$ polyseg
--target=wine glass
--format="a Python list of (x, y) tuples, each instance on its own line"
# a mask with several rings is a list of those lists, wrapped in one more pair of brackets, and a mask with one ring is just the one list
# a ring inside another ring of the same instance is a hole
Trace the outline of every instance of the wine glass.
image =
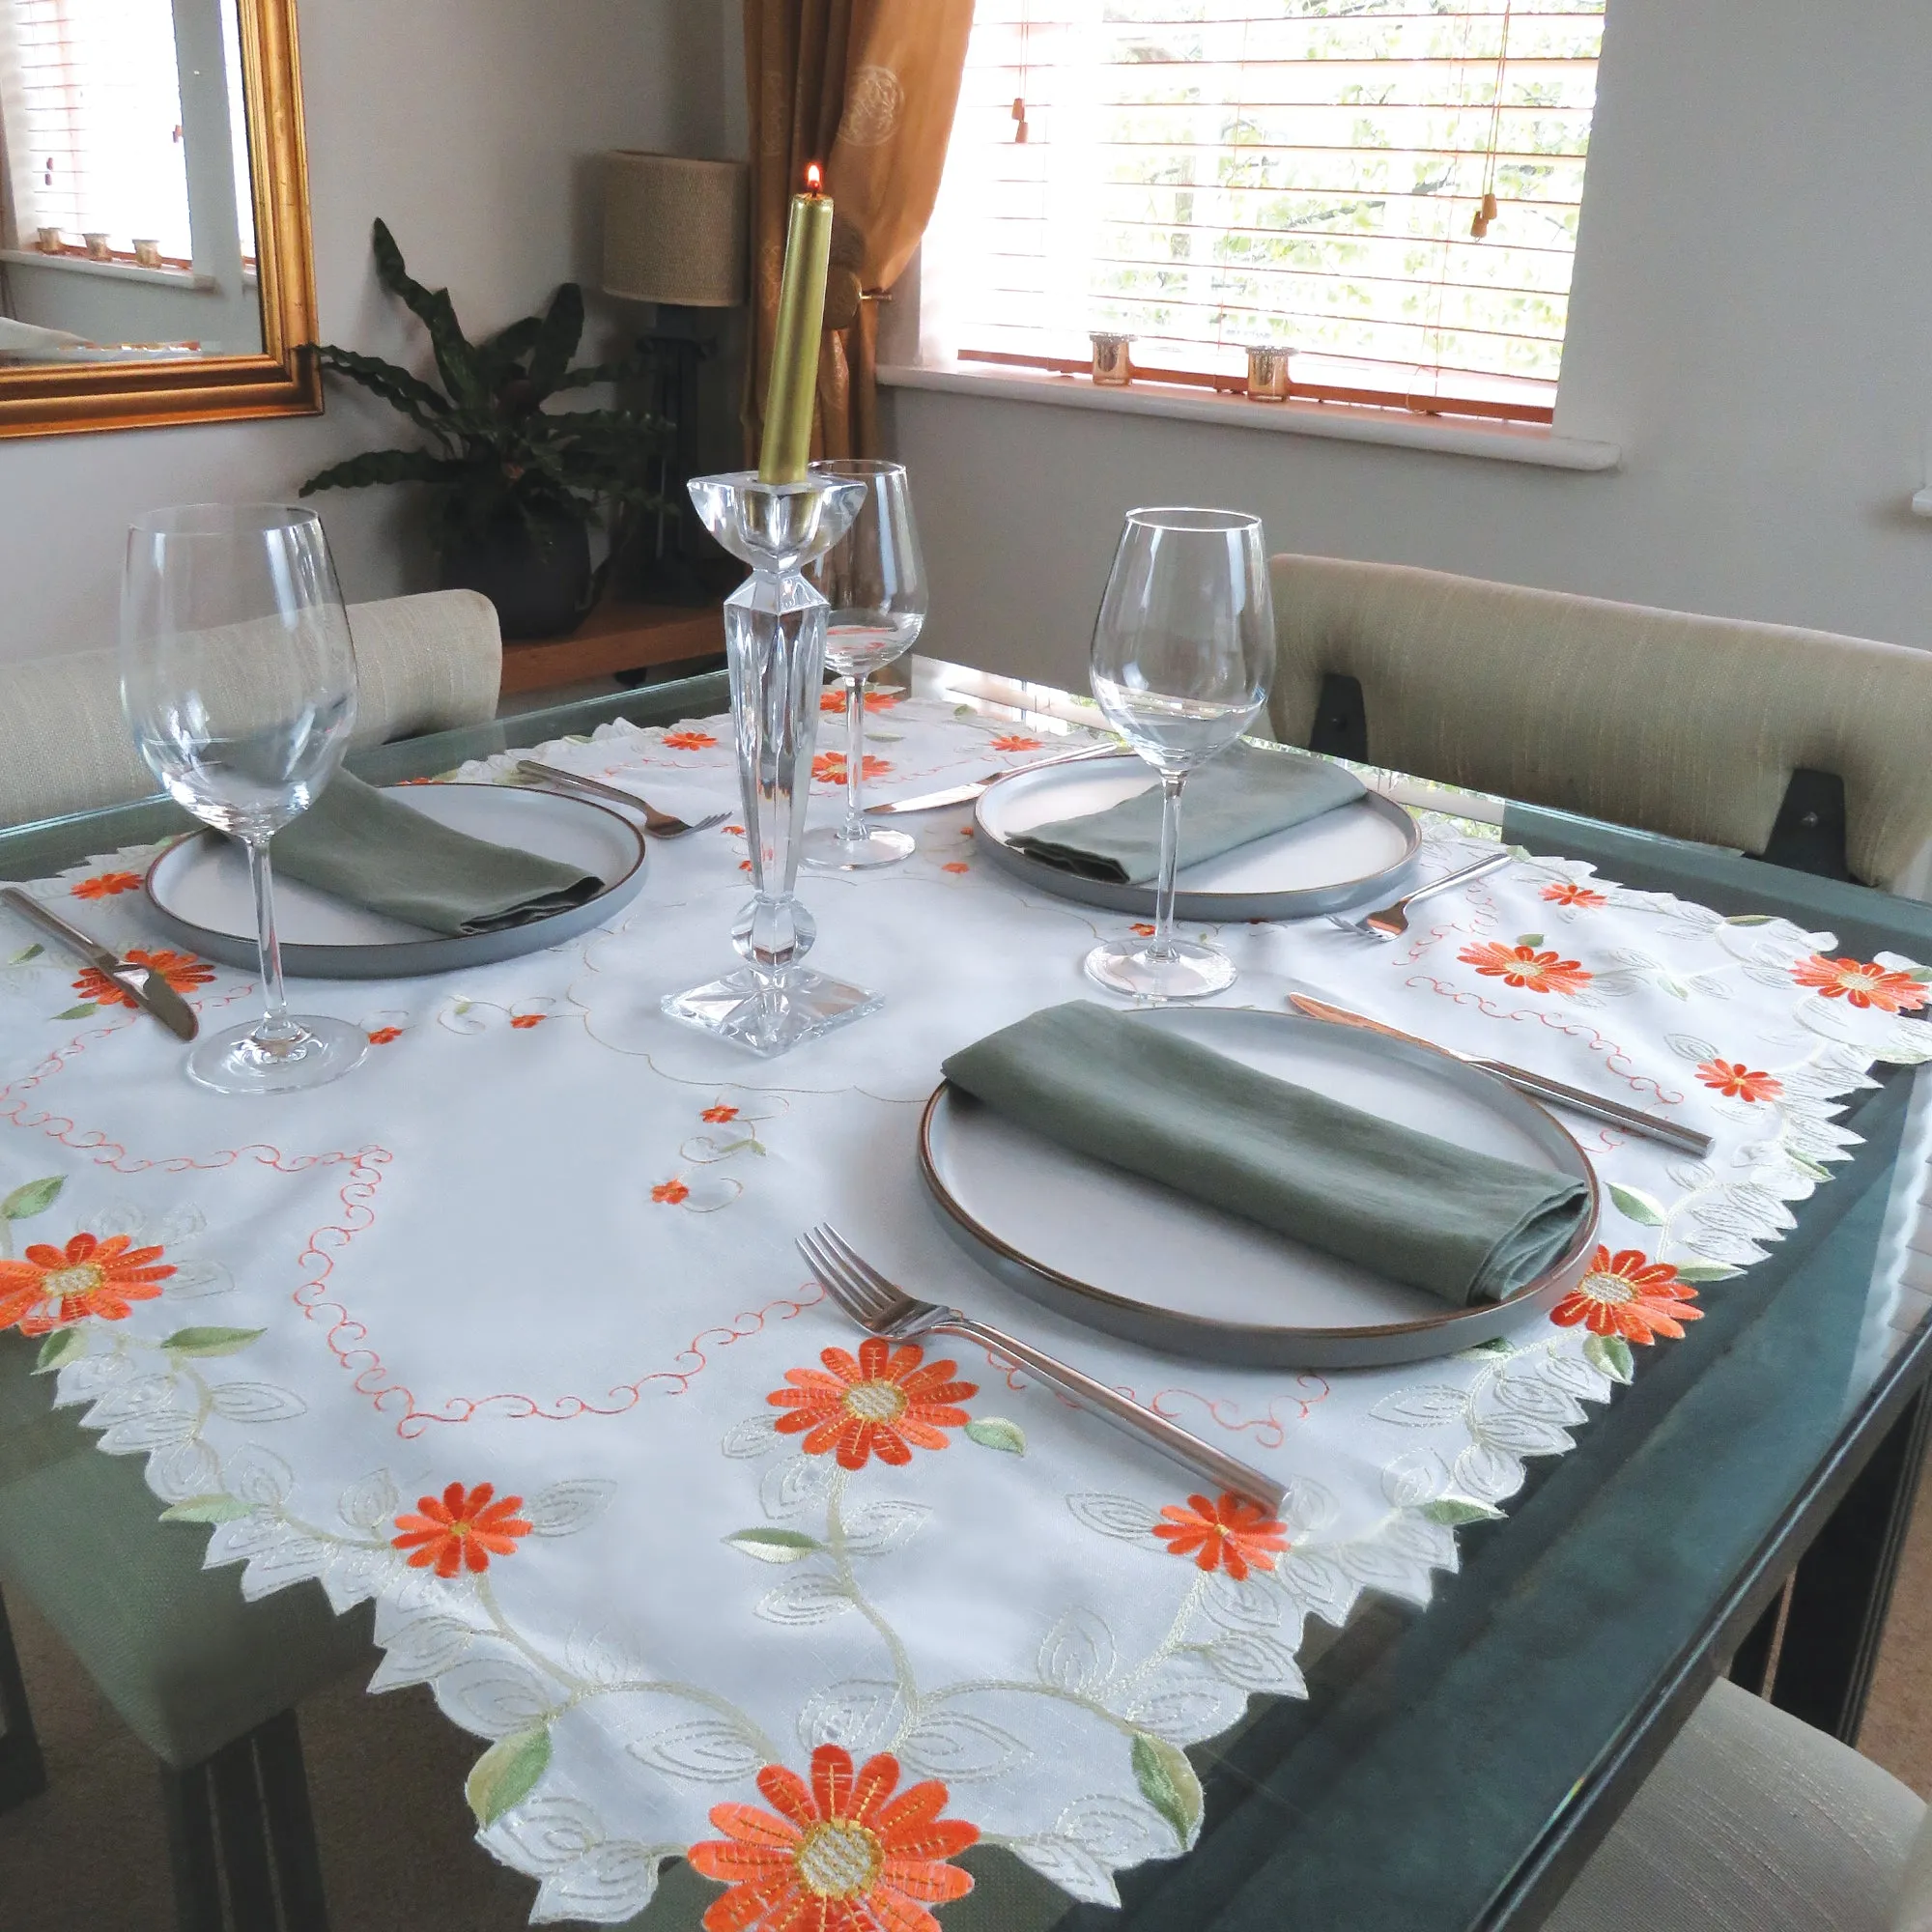
[(1276, 645), (1261, 521), (1243, 513), (1199, 508), (1147, 508), (1128, 513), (1096, 621), (1090, 658), (1091, 687), (1103, 714), (1138, 754), (1160, 774), (1163, 807), (1154, 934), (1102, 943), (1084, 961), (1088, 976), (1109, 990), (1150, 1001), (1188, 1000), (1211, 995), (1234, 983), (1237, 969), (1218, 947), (1175, 937), (1173, 916), (1182, 788), (1187, 775), (1231, 746), (1260, 710), (1269, 689)]
[(254, 895), (265, 1013), (259, 1022), (203, 1037), (186, 1062), (192, 1079), (222, 1094), (276, 1093), (321, 1085), (352, 1069), (368, 1049), (364, 1032), (335, 1019), (288, 1014), (272, 909), (270, 836), (309, 807), (340, 764), (355, 714), (356, 671), (346, 611), (321, 523), (312, 511), (281, 505), (194, 505), (151, 512), (130, 527), (124, 574), (121, 619), (121, 694), (124, 712), (143, 758), (179, 805), (245, 845)]
[(863, 813), (865, 680), (871, 672), (904, 653), (918, 638), (927, 610), (926, 585), (905, 468), (898, 464), (868, 459), (839, 459), (812, 463), (812, 474), (867, 483), (867, 497), (847, 532), (804, 573), (830, 604), (825, 662), (846, 684), (846, 809), (841, 826), (812, 828), (800, 846), (804, 863), (824, 869), (869, 869), (899, 863), (915, 849), (915, 840), (903, 832), (869, 826)]

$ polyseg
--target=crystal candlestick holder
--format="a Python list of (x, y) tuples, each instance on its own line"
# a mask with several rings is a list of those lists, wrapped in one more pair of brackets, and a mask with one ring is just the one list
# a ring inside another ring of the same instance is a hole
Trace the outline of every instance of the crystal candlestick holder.
[(879, 996), (802, 965), (815, 939), (815, 924), (794, 892), (819, 713), (829, 605), (801, 571), (842, 535), (866, 499), (866, 483), (811, 474), (798, 483), (765, 484), (750, 471), (696, 478), (688, 486), (701, 522), (721, 545), (751, 566), (753, 574), (725, 602), (724, 611), (744, 820), (753, 894), (733, 923), (732, 942), (746, 965), (721, 979), (664, 999), (664, 1012), (769, 1058), (879, 1008)]

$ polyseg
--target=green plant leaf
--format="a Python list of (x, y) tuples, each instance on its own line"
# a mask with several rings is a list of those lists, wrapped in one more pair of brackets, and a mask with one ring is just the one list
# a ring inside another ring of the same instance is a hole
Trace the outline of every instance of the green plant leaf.
[(1526, 933), (1519, 935), (1516, 943), (1520, 946), (1533, 949), (1543, 946), (1545, 934), (1539, 933)]
[(1136, 1732), (1132, 1740), (1131, 1762), (1139, 1789), (1150, 1804), (1171, 1824), (1183, 1850), (1190, 1843), (1203, 1814), (1203, 1794), (1193, 1767), (1181, 1749), (1166, 1740), (1146, 1732)]
[(11, 957), (6, 963), (11, 966), (25, 964), (40, 956), (45, 951), (40, 943), (33, 943)]
[(980, 1446), (1021, 1456), (1026, 1454), (1026, 1438), (1020, 1426), (1005, 1418), (987, 1417), (973, 1420), (967, 1424), (965, 1432), (968, 1437)]
[(331, 345), (317, 345), (313, 352), (321, 368), (355, 383), (374, 393), (440, 438), (452, 412), (451, 404), (437, 390), (406, 369), (384, 360)]
[(786, 1564), (796, 1562), (823, 1548), (819, 1541), (807, 1533), (780, 1528), (758, 1527), (731, 1533), (723, 1540), (764, 1563)]
[(1586, 1360), (1619, 1383), (1630, 1384), (1634, 1374), (1634, 1359), (1630, 1344), (1622, 1336), (1605, 1336), (1593, 1334), (1586, 1341), (1583, 1350)]
[(86, 1003), (69, 1009), (54, 1016), (58, 1020), (68, 1021), (85, 1018), (93, 1015), (99, 1010), (96, 1003)]
[(400, 250), (384, 222), (378, 218), (373, 225), (372, 243), (379, 279), (384, 287), (401, 298), (428, 329), (438, 368), (452, 401), (481, 407), (490, 401), (488, 386), (479, 376), (476, 352), (461, 331), (447, 289), (431, 291), (409, 275)]
[(168, 1351), (181, 1357), (213, 1357), (232, 1354), (246, 1347), (266, 1331), (260, 1328), (245, 1328), (208, 1326), (182, 1328), (167, 1338), (161, 1346)]
[(476, 1762), (466, 1780), (465, 1793), (479, 1826), (487, 1828), (531, 1793), (548, 1768), (552, 1754), (549, 1726), (540, 1725), (509, 1735), (494, 1744)]
[(1424, 1505), (1420, 1513), (1431, 1521), (1449, 1526), (1458, 1526), (1475, 1521), (1500, 1520), (1504, 1513), (1491, 1505), (1456, 1497), (1441, 1497)]
[(576, 283), (567, 282), (558, 287), (537, 333), (530, 355), (527, 378), (534, 400), (539, 402), (553, 392), (566, 372), (581, 340), (585, 317), (582, 291)]
[(1676, 1267), (1676, 1274), (1680, 1281), (1695, 1285), (1718, 1282), (1734, 1278), (1743, 1273), (1739, 1267), (1718, 1264), (1694, 1264)]
[(481, 346), (477, 353), (479, 373), (495, 388), (520, 367), (534, 346), (542, 328), (542, 319), (530, 315), (510, 325)]
[(302, 497), (325, 489), (360, 487), (402, 482), (451, 483), (461, 478), (469, 468), (462, 459), (441, 457), (428, 450), (390, 450), (368, 452), (324, 469), (302, 483), (299, 493)]
[(8, 1220), (22, 1220), (42, 1213), (54, 1203), (64, 1185), (64, 1176), (51, 1176), (27, 1182), (11, 1191), (0, 1204), (0, 1216)]
[(233, 1496), (223, 1493), (212, 1493), (194, 1496), (173, 1505), (161, 1513), (161, 1520), (214, 1524), (240, 1520), (251, 1514), (251, 1506)]
[(1667, 1217), (1664, 1209), (1654, 1198), (1642, 1191), (1611, 1183), (1609, 1189), (1614, 1206), (1630, 1220), (1643, 1226), (1660, 1227), (1665, 1224)]
[(58, 1329), (48, 1335), (39, 1350), (33, 1374), (49, 1374), (85, 1350), (85, 1334), (78, 1326)]

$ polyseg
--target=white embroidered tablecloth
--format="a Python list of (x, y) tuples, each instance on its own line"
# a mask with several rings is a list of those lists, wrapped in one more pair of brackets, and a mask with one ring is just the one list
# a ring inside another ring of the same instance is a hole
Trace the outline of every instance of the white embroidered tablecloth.
[[(947, 1052), (1038, 1007), (1084, 994), (1083, 952), (1128, 923), (1025, 890), (976, 859), (967, 810), (917, 818), (918, 855), (886, 874), (806, 876), (823, 967), (884, 992), (883, 1012), (768, 1065), (663, 1019), (659, 998), (733, 964), (725, 933), (747, 888), (736, 825), (652, 847), (645, 893), (610, 930), (446, 980), (302, 983), (296, 1005), (356, 1021), (373, 1042), (364, 1066), (325, 1091), (263, 1101), (215, 1097), (185, 1080), (177, 1042), (18, 929), (0, 978), (1, 1323), (31, 1337), (107, 1453), (143, 1455), (158, 1510), (213, 1527), (209, 1552), (252, 1597), (315, 1577), (339, 1607), (374, 1596), (384, 1659), (371, 1689), (427, 1681), (447, 1717), (486, 1740), (468, 1786), (485, 1846), (541, 1881), (536, 1918), (620, 1921), (641, 1909), (668, 1857), (727, 1884), (706, 1925), (840, 1924), (917, 1932), (971, 1881), (952, 1860), (972, 1841), (1001, 1843), (1079, 1899), (1112, 1901), (1114, 1871), (1192, 1843), (1202, 1798), (1183, 1747), (1228, 1728), (1254, 1691), (1294, 1694), (1304, 1619), (1341, 1621), (1364, 1587), (1424, 1602), (1463, 1523), (1504, 1512), (1530, 1457), (1559, 1455), (1652, 1343), (1683, 1336), (1704, 1294), (1751, 1294), (1749, 1268), (1851, 1142), (1833, 1119), (1874, 1061), (1928, 1058), (1925, 974), (1903, 959), (1841, 959), (1831, 936), (1615, 887), (1578, 865), (1530, 859), (1431, 904), (1406, 941), (1382, 947), (1319, 923), (1225, 928), (1242, 976), (1227, 1002), (1278, 1009), (1287, 982), (1313, 983), (1404, 1028), (1655, 1107), (1715, 1135), (1707, 1163), (1573, 1122), (1609, 1185), (1600, 1253), (1581, 1290), (1501, 1343), (1406, 1371), (1289, 1375), (1162, 1360), (1061, 1321), (979, 1272), (942, 1233), (915, 1170), (915, 1123)], [(1157, 1457), (967, 1348), (865, 1346), (804, 1270), (793, 1237), (827, 1218), (893, 1275), (1027, 1334), (1285, 1480), (1293, 1497), (1279, 1524), (1196, 1488)], [(686, 809), (735, 799), (727, 725), (718, 719), (667, 731), (616, 725), (540, 754)], [(873, 716), (876, 786), (906, 794), (1037, 754), (1038, 739), (921, 699)], [(119, 853), (35, 888), (119, 943), (144, 944), (136, 853)], [(212, 1026), (249, 1015), (249, 978), (156, 952)], [(814, 813), (837, 810), (838, 724), (827, 718)], [(1469, 856), (1453, 827), (1430, 827), (1434, 870)]]

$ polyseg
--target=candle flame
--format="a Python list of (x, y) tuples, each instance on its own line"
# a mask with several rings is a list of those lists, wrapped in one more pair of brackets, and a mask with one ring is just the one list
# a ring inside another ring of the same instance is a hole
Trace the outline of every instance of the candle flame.
[(815, 197), (823, 192), (823, 172), (819, 163), (814, 161), (808, 164), (805, 171), (806, 193)]

